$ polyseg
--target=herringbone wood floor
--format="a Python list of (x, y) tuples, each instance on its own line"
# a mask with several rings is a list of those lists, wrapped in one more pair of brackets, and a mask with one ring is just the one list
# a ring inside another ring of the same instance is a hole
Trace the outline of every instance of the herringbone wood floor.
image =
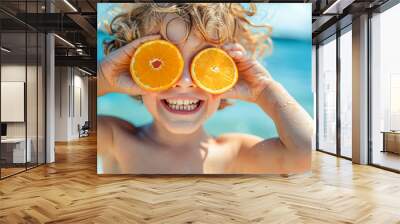
[(94, 138), (86, 138), (85, 140), (57, 145), (57, 163), (40, 167), (7, 179), (0, 181), (0, 223), (178, 223), (375, 223), (400, 223), (400, 175), (375, 168), (366, 166), (353, 165), (348, 161), (317, 152), (313, 154), (313, 169), (311, 173), (287, 177), (273, 176), (142, 176), (96, 176), (96, 142)]

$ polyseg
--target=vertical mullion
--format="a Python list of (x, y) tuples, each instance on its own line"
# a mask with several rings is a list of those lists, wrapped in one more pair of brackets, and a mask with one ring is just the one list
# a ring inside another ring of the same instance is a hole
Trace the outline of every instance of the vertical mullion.
[[(44, 101), (44, 137), (43, 135), (44, 141), (44, 159), (43, 163), (46, 164), (47, 162), (47, 150), (48, 152), (47, 145), (48, 145), (47, 138), (47, 124), (48, 126), (47, 117), (47, 84), (48, 74), (47, 69), (48, 71), (47, 64), (47, 45), (48, 41), (47, 39), (49, 34), (46, 31), (44, 34), (44, 57), (43, 55), (44, 61), (44, 69), (41, 70), (44, 70)], [(46, 8), (45, 9), (47, 14), (47, 2), (46, 4)]]
[[(39, 164), (39, 136), (38, 138), (39, 132), (39, 83), (39, 73), (38, 69), (39, 65), (39, 34), (37, 30), (36, 33), (36, 58), (37, 56), (36, 65), (36, 151), (36, 166), (40, 165)], [(36, 12), (38, 15), (39, 11), (39, 7), (38, 9), (39, 1), (37, 0), (36, 3)]]
[[(2, 111), (1, 104), (1, 79), (2, 75), (1, 71), (2, 63), (1, 64), (2, 60), (2, 53), (0, 50), (0, 125), (2, 124), (1, 119), (1, 109)], [(1, 163), (2, 159), (1, 154), (2, 150), (1, 143), (0, 141), (0, 179), (2, 179), (2, 172), (1, 174), (2, 168), (2, 161)], [(1, 33), (2, 27), (2, 23), (0, 23), (0, 48), (2, 45), (2, 31)], [(1, 134), (0, 132), (0, 136), (1, 138)]]
[(315, 57), (316, 63), (315, 61), (316, 69), (315, 73), (316, 75), (316, 103), (316, 113), (315, 117), (316, 121), (316, 149), (319, 149), (319, 44), (316, 44), (316, 52)]
[(367, 117), (368, 121), (367, 128), (368, 138), (367, 136), (368, 144), (367, 146), (368, 148), (367, 164), (373, 164), (372, 133), (372, 95), (371, 97), (372, 91), (372, 65), (371, 61), (372, 51), (372, 31), (371, 27), (372, 13), (371, 11), (368, 12), (367, 29), (367, 44), (368, 48), (367, 59), (367, 67), (368, 65), (367, 74), (367, 105)]
[(72, 86), (71, 90), (72, 96), (72, 116), (74, 120), (75, 117), (75, 71), (74, 67), (71, 67), (72, 71)]
[[(47, 55), (47, 51), (48, 35), (49, 35), (47, 31), (44, 31), (44, 57), (43, 55), (44, 61), (44, 69), (42, 69), (42, 71), (44, 70), (44, 116), (44, 137), (43, 135), (44, 141), (44, 164), (48, 163), (47, 162), (47, 151), (48, 153), (47, 144), (48, 146), (47, 137), (47, 124), (48, 126), (47, 117), (47, 91), (48, 93), (47, 86), (48, 74), (47, 69), (48, 71), (47, 64), (47, 59), (48, 61)], [(45, 7), (45, 13), (48, 13), (49, 3), (47, 0), (44, 1)], [(43, 74), (42, 72), (42, 76), (43, 78)]]
[(62, 72), (61, 71), (59, 76), (58, 74), (58, 81), (60, 93), (59, 94), (59, 115), (61, 119), (62, 116), (62, 77), (64, 76)]
[(72, 117), (71, 116), (71, 70), (68, 70), (69, 67), (67, 67), (67, 71), (69, 71), (68, 74), (68, 118)]
[(337, 76), (336, 77), (336, 152), (337, 156), (341, 157), (341, 113), (340, 115), (341, 109), (340, 105), (341, 101), (341, 91), (340, 86), (341, 82), (341, 78), (340, 49), (340, 37), (341, 33), (339, 29), (337, 27), (336, 38), (336, 72)]
[[(27, 76), (28, 70), (28, 46), (28, 27), (26, 23), (25, 24), (25, 83), (24, 94), (25, 98), (24, 103), (24, 107), (25, 129), (25, 170), (27, 170), (27, 161), (28, 157), (27, 152), (28, 147), (27, 136), (27, 127), (28, 123), (27, 114), (27, 84), (28, 80)], [(25, 2), (25, 21), (27, 21), (27, 0)]]

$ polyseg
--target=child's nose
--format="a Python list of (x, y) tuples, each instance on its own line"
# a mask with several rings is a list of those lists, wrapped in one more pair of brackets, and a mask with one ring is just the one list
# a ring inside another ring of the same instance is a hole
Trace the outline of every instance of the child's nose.
[(185, 67), (183, 72), (182, 75), (178, 81), (175, 85), (174, 87), (186, 88), (190, 88), (195, 87), (195, 85), (192, 79), (188, 68)]

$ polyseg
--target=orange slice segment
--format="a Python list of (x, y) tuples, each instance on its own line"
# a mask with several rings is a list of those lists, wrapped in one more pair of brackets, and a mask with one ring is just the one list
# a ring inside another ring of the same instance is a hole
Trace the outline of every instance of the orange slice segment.
[(143, 44), (137, 48), (132, 58), (130, 66), (130, 71), (133, 79), (143, 89), (151, 91), (158, 91), (167, 89), (173, 86), (179, 79), (182, 73), (184, 66), (184, 62), (179, 50), (176, 46), (169, 42), (164, 40), (153, 40), (155, 41), (150, 41)]
[(238, 79), (238, 71), (235, 63), (231, 57), (224, 51), (218, 48), (207, 48), (196, 55), (192, 62), (191, 67), (191, 74), (192, 78), (196, 85), (204, 90), (213, 94), (219, 94), (224, 92), (228, 90), (234, 86)]

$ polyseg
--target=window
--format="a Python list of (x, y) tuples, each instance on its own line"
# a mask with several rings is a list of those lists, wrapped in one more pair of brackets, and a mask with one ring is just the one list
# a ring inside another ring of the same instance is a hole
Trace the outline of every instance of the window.
[(324, 151), (332, 153), (336, 153), (336, 75), (337, 77), (336, 68), (336, 41), (335, 36), (325, 43), (319, 45), (318, 50), (318, 100), (317, 104), (318, 108), (318, 149)]
[(393, 28), (398, 26), (398, 21), (400, 21), (400, 4), (399, 4), (379, 14), (374, 15), (371, 20), (372, 37), (371, 56), (372, 63), (371, 80), (370, 117), (371, 123), (370, 127), (372, 146), (372, 151), (370, 154), (370, 159), (373, 164), (397, 170), (400, 170), (400, 105), (399, 101), (400, 91), (400, 64), (398, 58), (398, 52), (400, 52), (400, 45), (398, 41), (400, 37), (398, 30)]
[(345, 157), (352, 158), (352, 36), (351, 25), (348, 29), (343, 31), (340, 37), (340, 102), (340, 154)]

